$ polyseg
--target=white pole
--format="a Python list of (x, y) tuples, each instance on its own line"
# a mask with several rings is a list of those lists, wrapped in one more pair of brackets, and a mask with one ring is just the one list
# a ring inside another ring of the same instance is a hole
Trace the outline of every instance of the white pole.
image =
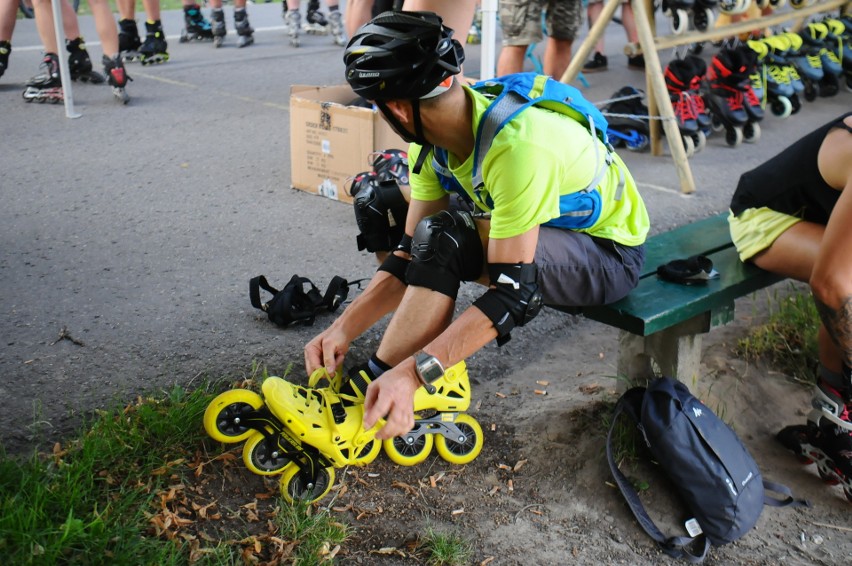
[(496, 30), (497, 22), (498, 0), (482, 0), (481, 5), (482, 23), (480, 80), (490, 79), (494, 77), (496, 72)]
[(74, 108), (70, 72), (68, 65), (68, 59), (65, 55), (65, 40), (61, 4), (61, 0), (52, 0), (51, 2), (57, 46), (60, 74), (63, 90), (66, 117), (72, 119), (81, 117), (81, 114), (76, 112)]

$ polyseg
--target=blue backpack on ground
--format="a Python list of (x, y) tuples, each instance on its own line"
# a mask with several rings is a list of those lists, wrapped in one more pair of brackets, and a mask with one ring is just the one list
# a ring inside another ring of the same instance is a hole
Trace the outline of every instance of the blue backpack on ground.
[[(598, 108), (586, 99), (578, 89), (547, 76), (533, 73), (517, 73), (478, 82), (470, 88), (494, 98), (481, 119), (476, 133), (473, 157), (472, 183), (475, 193), (479, 192), (484, 185), (482, 167), (485, 157), (495, 138), (502, 128), (520, 113), (532, 106), (544, 108), (570, 117), (587, 128), (591, 136), (600, 140), (606, 149), (596, 155), (595, 176), (583, 191), (563, 196), (560, 201), (561, 217), (546, 224), (564, 228), (588, 228), (596, 222), (601, 212), (601, 196), (596, 189), (613, 161), (613, 150), (607, 139), (608, 123)], [(445, 190), (458, 193), (470, 199), (449, 171), (446, 150), (434, 147), (432, 164)], [(616, 193), (616, 201), (620, 198), (625, 178), (622, 173), (619, 187)], [(490, 198), (483, 201), (486, 206), (493, 207)]]
[[(639, 523), (666, 554), (699, 563), (705, 558), (711, 545), (723, 545), (739, 539), (754, 527), (765, 505), (778, 506), (810, 506), (807, 501), (795, 500), (787, 487), (763, 480), (755, 461), (732, 429), (689, 392), (685, 385), (671, 378), (663, 377), (654, 380), (645, 388), (639, 387), (628, 390), (618, 401), (607, 439), (607, 457), (615, 480)], [(618, 468), (612, 453), (611, 440), (618, 416), (623, 413), (629, 415), (636, 425), (655, 460), (678, 490), (693, 517), (685, 523), (690, 536), (665, 536), (647, 514), (634, 488)], [(766, 490), (782, 494), (784, 500), (768, 496)]]

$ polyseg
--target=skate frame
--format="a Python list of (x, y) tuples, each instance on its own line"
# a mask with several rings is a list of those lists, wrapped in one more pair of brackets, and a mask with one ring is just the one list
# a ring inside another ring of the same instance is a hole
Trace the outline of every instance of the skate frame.
[[(683, 45), (716, 40), (778, 25), (789, 20), (803, 20), (809, 16), (839, 8), (849, 3), (849, 0), (820, 0), (812, 6), (739, 22), (704, 31), (691, 31), (680, 35), (656, 36), (652, 0), (630, 0), (634, 10), (640, 50), (644, 55), (646, 67), (646, 97), (650, 121), (649, 126), (652, 155), (662, 155), (662, 145), (660, 141), (660, 121), (668, 140), (681, 140), (680, 134), (666, 86), (658, 51)], [(622, 0), (606, 0), (601, 14), (578, 49), (560, 80), (569, 84), (577, 78), (584, 64)], [(682, 194), (695, 192), (695, 185), (684, 146), (670, 141), (669, 148), (679, 177)], [(628, 44), (624, 51), (630, 56), (639, 53), (634, 44)]]

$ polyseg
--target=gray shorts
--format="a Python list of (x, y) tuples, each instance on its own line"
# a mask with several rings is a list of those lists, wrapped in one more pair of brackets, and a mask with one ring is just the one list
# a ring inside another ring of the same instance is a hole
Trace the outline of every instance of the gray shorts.
[(549, 227), (541, 227), (534, 260), (538, 267), (538, 283), (543, 294), (544, 304), (557, 307), (575, 307), (607, 304), (623, 298), (637, 285), (645, 257), (645, 245), (633, 247), (624, 246), (613, 241), (592, 237), (584, 233)]
[(547, 35), (556, 39), (565, 40), (573, 40), (582, 23), (583, 17), (581, 0), (501, 0), (499, 10), (500, 20), (503, 37), (502, 45), (511, 46), (524, 46), (539, 42), (543, 39), (542, 20), (542, 11), (546, 10), (545, 20)]

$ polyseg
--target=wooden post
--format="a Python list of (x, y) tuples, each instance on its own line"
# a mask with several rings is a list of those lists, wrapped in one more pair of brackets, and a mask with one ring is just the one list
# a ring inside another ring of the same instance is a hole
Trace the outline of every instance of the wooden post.
[(598, 19), (590, 30), (586, 38), (574, 54), (570, 62), (568, 67), (559, 80), (563, 83), (569, 83), (575, 80), (579, 74), (588, 56), (591, 52), (604, 30), (611, 20), (616, 9), (623, 0), (606, 0), (601, 13)]
[(695, 189), (694, 181), (688, 163), (680, 132), (678, 128), (663, 76), (663, 71), (656, 48), (650, 22), (649, 11), (646, 5), (646, 0), (632, 0), (639, 39), (644, 55), (646, 70), (646, 78), (648, 85), (648, 93), (653, 93), (658, 109), (656, 113), (652, 111), (649, 99), (649, 115), (652, 119), (658, 114), (662, 119), (662, 125), (667, 137), (669, 148), (673, 158), (683, 193), (692, 193)]

